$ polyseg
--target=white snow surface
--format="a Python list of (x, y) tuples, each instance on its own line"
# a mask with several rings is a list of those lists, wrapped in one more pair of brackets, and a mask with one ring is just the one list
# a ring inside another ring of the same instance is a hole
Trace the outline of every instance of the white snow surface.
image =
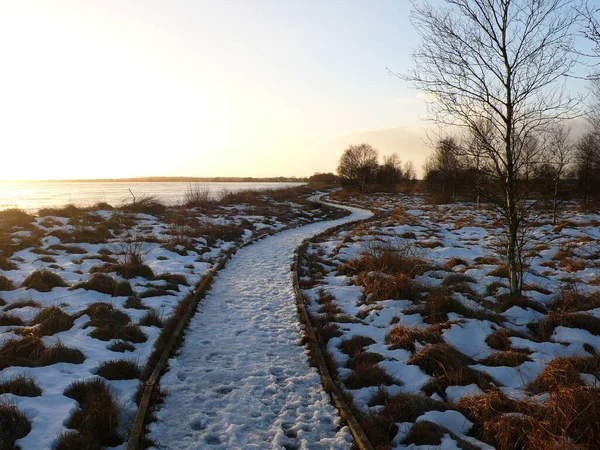
[(352, 439), (347, 427), (340, 427), (339, 415), (323, 389), (316, 369), (309, 366), (307, 350), (300, 345), (302, 327), (298, 321), (290, 268), (295, 250), (303, 240), (336, 225), (371, 217), (371, 213), (361, 209), (345, 207), (353, 214), (338, 220), (313, 224), (283, 232), (241, 249), (217, 275), (210, 291), (200, 306), (185, 335), (185, 341), (178, 356), (170, 360), (170, 371), (162, 377), (161, 386), (170, 393), (157, 415), (158, 421), (151, 425), (151, 436), (161, 448), (186, 449), (350, 449)]

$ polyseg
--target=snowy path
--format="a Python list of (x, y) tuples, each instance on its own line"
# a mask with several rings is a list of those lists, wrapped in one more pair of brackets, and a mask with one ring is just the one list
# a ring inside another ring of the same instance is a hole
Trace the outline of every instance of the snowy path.
[(274, 235), (240, 250), (216, 277), (211, 290), (200, 306), (185, 335), (185, 341), (178, 356), (170, 360), (170, 371), (164, 375), (160, 385), (170, 393), (158, 414), (158, 422), (151, 426), (151, 436), (163, 449), (303, 449), (308, 450), (349, 449), (352, 438), (346, 427), (340, 429), (338, 413), (323, 390), (317, 370), (309, 366), (305, 350), (300, 345), (300, 326), (298, 322), (290, 269), (295, 248), (305, 239), (336, 225), (370, 217), (372, 213), (360, 209), (343, 207), (353, 212), (351, 216), (333, 221), (313, 224)]

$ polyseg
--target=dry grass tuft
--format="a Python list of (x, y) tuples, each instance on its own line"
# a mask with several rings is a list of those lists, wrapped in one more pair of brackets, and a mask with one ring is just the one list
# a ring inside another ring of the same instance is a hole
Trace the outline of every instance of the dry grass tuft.
[(347, 389), (360, 389), (369, 386), (375, 386), (401, 384), (398, 380), (396, 380), (385, 371), (385, 369), (380, 366), (367, 362), (355, 365), (352, 372), (343, 382)]
[(159, 328), (163, 328), (163, 323), (161, 318), (157, 312), (153, 309), (149, 309), (141, 319), (139, 320), (138, 325), (143, 326), (147, 326), (149, 327), (154, 326)]
[(31, 431), (31, 424), (25, 415), (19, 411), (16, 405), (11, 404), (4, 402), (0, 402), (0, 449), (5, 450), (10, 450), (15, 449), (15, 441), (24, 437)]
[(429, 292), (425, 302), (406, 311), (407, 313), (412, 312), (417, 312), (424, 316), (425, 323), (436, 324), (448, 321), (448, 313), (455, 313), (467, 318), (472, 318), (491, 321), (499, 324), (502, 320), (495, 314), (487, 311), (482, 308), (477, 310), (466, 306), (455, 297), (450, 289), (446, 288), (438, 288)]
[(393, 299), (406, 299), (413, 300), (417, 299), (422, 291), (422, 287), (417, 284), (410, 277), (405, 274), (391, 275), (386, 275), (381, 273), (363, 272), (356, 277), (356, 283), (363, 286), (365, 295), (366, 303), (373, 303), (384, 300)]
[(546, 317), (536, 324), (530, 324), (529, 328), (536, 332), (542, 340), (549, 340), (551, 337), (556, 327), (561, 326), (572, 328), (579, 328), (587, 331), (595, 335), (600, 335), (600, 319), (589, 314), (583, 313), (549, 313)]
[(135, 350), (135, 346), (128, 342), (117, 340), (109, 345), (107, 348), (111, 351), (116, 352), (123, 353), (126, 351), (131, 351), (131, 352)]
[(0, 326), (23, 326), (24, 324), (23, 320), (18, 316), (11, 314), (0, 313)]
[(420, 367), (426, 373), (433, 376), (442, 376), (449, 372), (453, 372), (466, 369), (469, 365), (476, 364), (473, 359), (465, 355), (452, 346), (447, 344), (434, 344), (425, 347), (419, 352), (413, 355), (408, 361), (409, 364), (414, 364)]
[(117, 289), (118, 282), (112, 277), (106, 274), (102, 273), (93, 273), (89, 279), (82, 283), (80, 283), (71, 287), (70, 290), (78, 289), (79, 288), (87, 290), (93, 290), (102, 293), (114, 296)]
[(347, 368), (354, 370), (359, 366), (364, 365), (374, 365), (384, 360), (384, 358), (381, 354), (372, 352), (360, 352), (353, 355), (352, 359), (350, 359), (346, 365)]
[(10, 229), (14, 227), (25, 227), (31, 224), (35, 219), (35, 217), (28, 214), (24, 211), (20, 209), (16, 208), (12, 208), (0, 211), (0, 224), (3, 228)]
[(524, 333), (512, 330), (503, 329), (499, 329), (493, 333), (488, 336), (485, 341), (491, 348), (498, 350), (504, 351), (508, 351), (512, 350), (510, 341), (510, 337), (517, 337), (532, 340), (532, 338)]
[(42, 367), (57, 363), (65, 363), (80, 364), (85, 360), (85, 356), (77, 349), (69, 348), (60, 343), (58, 343), (50, 347), (46, 347), (40, 338), (33, 336), (27, 336), (21, 339), (10, 339), (6, 340), (0, 349), (0, 370), (11, 366), (34, 367)]
[(458, 448), (465, 450), (478, 450), (479, 447), (469, 443), (455, 435), (452, 431), (438, 424), (427, 421), (421, 421), (412, 425), (403, 443), (405, 445), (419, 445), (440, 446), (442, 443), (442, 439), (446, 434), (456, 441)]
[(425, 394), (430, 396), (436, 393), (445, 399), (446, 395), (445, 390), (450, 386), (466, 386), (472, 384), (477, 385), (481, 390), (486, 391), (494, 389), (493, 379), (487, 374), (469, 367), (453, 368), (452, 367), (446, 370), (444, 374), (433, 379), (424, 385), (422, 389)]
[(12, 280), (5, 276), (0, 274), (0, 291), (11, 291), (15, 289), (15, 288), (14, 284)]
[(4, 256), (0, 256), (0, 270), (8, 271), (12, 270), (16, 270), (19, 268), (18, 267), (15, 263)]
[(134, 362), (124, 359), (118, 360), (103, 361), (96, 369), (96, 374), (108, 380), (128, 380), (140, 378), (141, 374), (140, 370)]
[(117, 327), (126, 325), (130, 323), (130, 319), (129, 315), (122, 311), (115, 308), (112, 304), (100, 302), (97, 302), (90, 305), (79, 314), (82, 315), (88, 315), (91, 319), (84, 325), (84, 329), (89, 326), (96, 327)]
[(101, 327), (97, 328), (90, 333), (89, 336), (104, 341), (109, 341), (115, 339), (136, 343), (142, 343), (147, 341), (148, 337), (138, 326), (129, 324), (127, 325), (114, 327), (110, 326)]
[(520, 352), (509, 350), (511, 351), (504, 351), (492, 354), (486, 358), (479, 361), (479, 363), (487, 366), (496, 367), (504, 366), (509, 367), (515, 367), (519, 366), (523, 363), (531, 360), (527, 354)]
[[(100, 378), (95, 377), (87, 380), (74, 382), (65, 390), (64, 395), (74, 399), (79, 403), (79, 407), (74, 411), (66, 424), (67, 428), (77, 430), (81, 436), (81, 440), (77, 439), (76, 442), (82, 443), (82, 448), (100, 448), (105, 446), (112, 447), (122, 444), (123, 440), (119, 433), (119, 425), (120, 409), (111, 394), (107, 384)], [(73, 435), (63, 435), (57, 445), (67, 449), (68, 444), (72, 445)]]
[(18, 396), (31, 397), (36, 397), (42, 395), (42, 390), (37, 384), (34, 378), (32, 377), (22, 375), (18, 375), (6, 381), (0, 382), (0, 395), (8, 393)]
[(52, 306), (43, 309), (36, 315), (31, 324), (33, 325), (37, 325), (34, 331), (36, 335), (45, 336), (68, 330), (72, 328), (74, 322), (74, 318), (65, 312), (58, 306)]
[(393, 327), (386, 337), (386, 342), (390, 347), (390, 349), (404, 349), (413, 352), (415, 351), (415, 342), (419, 342), (423, 344), (439, 344), (444, 342), (442, 336), (442, 331), (450, 325), (446, 324), (437, 324), (426, 328), (408, 327), (400, 325), (397, 325)]
[(40, 292), (49, 292), (56, 287), (68, 287), (68, 285), (61, 276), (46, 269), (41, 269), (33, 272), (23, 281), (21, 287), (28, 289), (34, 289)]
[(547, 311), (545, 307), (540, 303), (530, 299), (524, 296), (507, 294), (505, 295), (501, 295), (497, 297), (497, 301), (495, 305), (500, 312), (504, 312), (510, 308), (514, 306), (518, 306), (524, 309), (529, 308), (541, 313), (546, 313)]
[(21, 300), (11, 303), (5, 307), (4, 312), (7, 312), (11, 310), (26, 307), (41, 308), (42, 304), (38, 302), (31, 299), (23, 299), (25, 300)]
[(586, 296), (574, 290), (563, 290), (555, 297), (551, 305), (551, 310), (554, 312), (574, 312), (593, 309), (600, 307), (600, 292), (595, 292)]
[(548, 363), (544, 369), (532, 383), (528, 386), (528, 390), (535, 394), (546, 392), (554, 391), (563, 387), (574, 386), (584, 386), (585, 384), (579, 373), (585, 373), (596, 374), (600, 373), (600, 357), (596, 356), (592, 356), (587, 358), (577, 357), (555, 358)]
[(352, 357), (358, 353), (362, 352), (364, 347), (373, 344), (377, 342), (370, 337), (357, 335), (349, 339), (342, 340), (338, 347), (342, 352)]

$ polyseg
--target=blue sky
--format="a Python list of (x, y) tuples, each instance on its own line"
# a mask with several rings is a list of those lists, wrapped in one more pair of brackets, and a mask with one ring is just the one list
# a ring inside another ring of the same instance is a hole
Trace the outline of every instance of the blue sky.
[(327, 0), (256, 0), (252, 1), (142, 0), (60, 0), (53, 2), (38, 0), (1, 0), (0, 5), (0, 49), (5, 70), (0, 73), (0, 116), (6, 131), (0, 135), (0, 145), (9, 156), (0, 178), (88, 178), (161, 175), (240, 176), (310, 175), (315, 172), (334, 171), (339, 157), (348, 144), (369, 141), (385, 155), (395, 150), (403, 160), (412, 159), (419, 169), (428, 151), (423, 142), (428, 124), (423, 96), (385, 69), (402, 73), (413, 66), (409, 55), (420, 41), (408, 18), (411, 8), (409, 0)]

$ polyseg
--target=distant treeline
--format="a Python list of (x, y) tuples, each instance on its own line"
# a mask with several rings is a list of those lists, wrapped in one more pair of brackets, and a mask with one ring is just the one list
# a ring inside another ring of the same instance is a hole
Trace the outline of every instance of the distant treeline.
[(286, 182), (299, 183), (308, 181), (308, 178), (304, 177), (234, 177), (138, 177), (136, 178), (117, 178), (95, 179), (54, 180), (47, 180), (45, 181), (86, 182), (276, 182), (281, 183)]

